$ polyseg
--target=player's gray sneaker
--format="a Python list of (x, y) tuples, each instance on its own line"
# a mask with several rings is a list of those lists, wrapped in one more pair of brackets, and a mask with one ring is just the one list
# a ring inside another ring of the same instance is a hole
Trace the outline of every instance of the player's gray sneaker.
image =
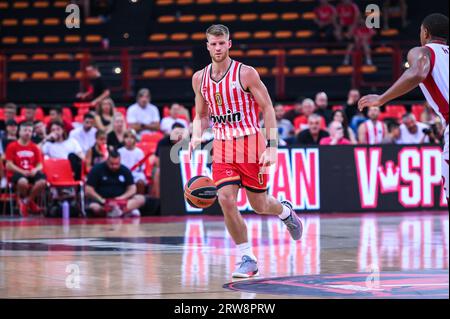
[(242, 262), (239, 265), (235, 272), (232, 273), (232, 277), (237, 278), (247, 278), (252, 277), (258, 275), (258, 271), (257, 262), (245, 254), (242, 258)]
[(303, 230), (303, 226), (301, 221), (293, 209), (292, 204), (288, 201), (282, 201), (281, 204), (289, 208), (291, 212), (291, 214), (286, 219), (282, 220), (285, 224), (286, 225), (291, 236), (294, 240), (298, 240), (301, 239)]

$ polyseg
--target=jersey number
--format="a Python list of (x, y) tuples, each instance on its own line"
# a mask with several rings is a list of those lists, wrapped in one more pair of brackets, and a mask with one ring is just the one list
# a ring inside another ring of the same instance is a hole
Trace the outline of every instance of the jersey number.
[(222, 106), (223, 102), (222, 95), (220, 93), (216, 93), (215, 95), (215, 99), (218, 106)]

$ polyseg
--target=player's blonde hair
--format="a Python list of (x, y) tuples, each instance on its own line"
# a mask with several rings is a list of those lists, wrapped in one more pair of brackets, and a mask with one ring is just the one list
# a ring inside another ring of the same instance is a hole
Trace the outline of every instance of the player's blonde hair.
[(211, 25), (206, 31), (206, 36), (208, 39), (208, 35), (217, 36), (227, 36), (228, 39), (230, 34), (229, 32), (229, 28), (224, 25), (220, 24), (213, 24), (215, 25)]

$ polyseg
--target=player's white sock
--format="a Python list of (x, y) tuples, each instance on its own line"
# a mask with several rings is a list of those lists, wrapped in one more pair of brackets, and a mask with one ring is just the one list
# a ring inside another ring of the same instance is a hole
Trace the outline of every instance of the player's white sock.
[(255, 255), (253, 253), (251, 245), (249, 242), (245, 242), (247, 243), (237, 244), (237, 246), (241, 254), (241, 257), (245, 255), (249, 256), (251, 258), (256, 261), (257, 261), (257, 259)]
[(277, 216), (279, 217), (279, 218), (283, 220), (289, 217), (291, 213), (291, 211), (286, 205), (282, 205), (283, 209), (281, 214)]

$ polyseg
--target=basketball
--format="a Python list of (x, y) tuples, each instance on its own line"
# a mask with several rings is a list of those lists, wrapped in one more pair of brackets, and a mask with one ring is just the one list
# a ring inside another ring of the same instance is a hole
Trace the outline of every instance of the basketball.
[(207, 208), (214, 204), (216, 200), (217, 196), (217, 188), (214, 183), (212, 179), (206, 176), (197, 176), (190, 179), (186, 184), (184, 190), (184, 195), (187, 202), (192, 206), (198, 208)]

